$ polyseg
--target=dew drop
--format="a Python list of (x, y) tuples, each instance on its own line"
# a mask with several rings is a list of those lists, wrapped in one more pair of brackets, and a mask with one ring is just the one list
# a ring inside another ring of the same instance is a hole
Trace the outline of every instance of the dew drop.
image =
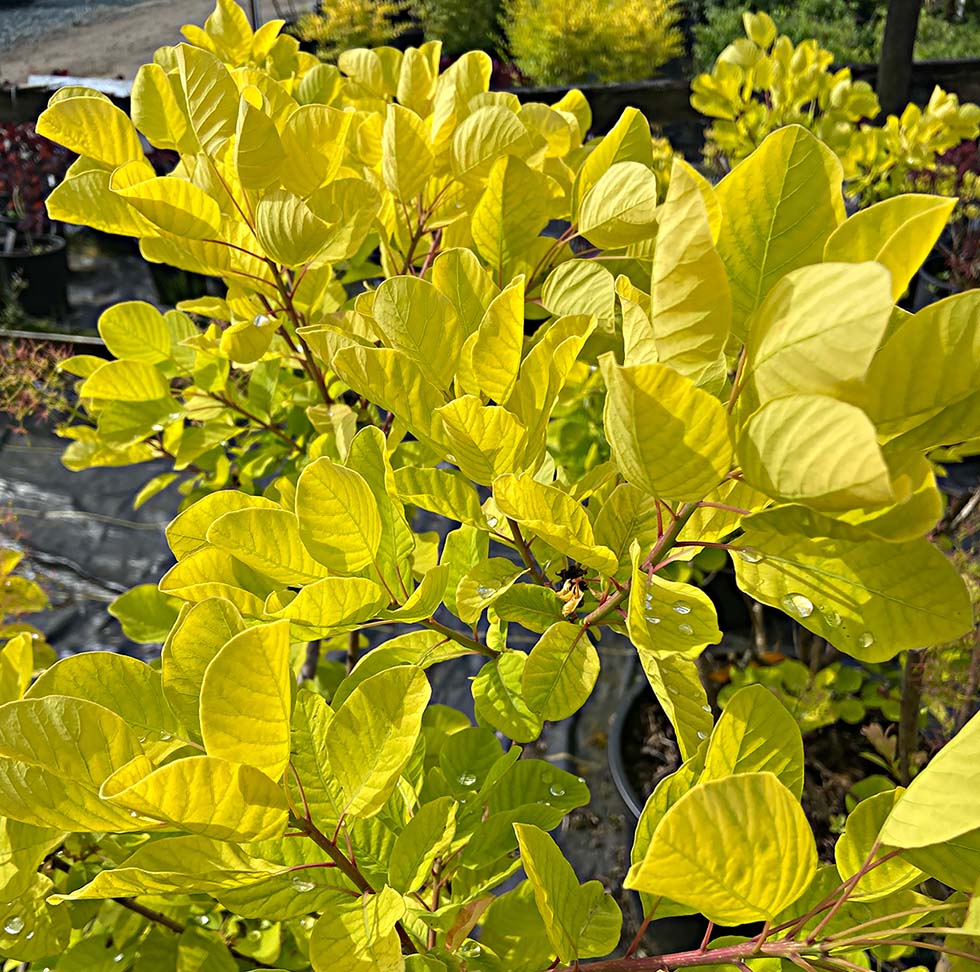
[(681, 634), (689, 636), (693, 634), (693, 627), (686, 623), (682, 623), (678, 625), (678, 629)]
[(302, 893), (308, 892), (314, 890), (315, 886), (315, 883), (297, 876), (292, 878), (291, 884), (295, 891)]
[(697, 731), (697, 737), (701, 740), (707, 739), (706, 738), (706, 734), (702, 731), (698, 730), (700, 731)]
[(686, 615), (690, 613), (691, 609), (686, 603), (682, 602), (678, 602), (673, 605), (673, 611), (678, 614), (682, 615)]
[(253, 929), (247, 933), (247, 939), (253, 942), (257, 942), (261, 940), (261, 933), (257, 929)]
[(659, 624), (661, 620), (660, 618), (652, 615), (645, 615), (645, 619), (648, 623), (653, 624)]
[(113, 958), (113, 963), (120, 963), (125, 959), (125, 955), (122, 953), (117, 953)]
[(494, 516), (487, 516), (486, 519), (488, 525), (492, 528), (496, 527), (498, 522), (498, 518)]
[(6, 921), (3, 928), (6, 933), (12, 935), (18, 935), (24, 928), (24, 920), (18, 916), (11, 916)]
[(255, 327), (261, 327), (270, 322), (271, 318), (265, 315), (259, 314), (254, 318), (253, 323)]
[(800, 618), (806, 618), (810, 616), (814, 610), (814, 606), (811, 600), (805, 596), (799, 593), (790, 593), (783, 597), (781, 601), (784, 610), (793, 615)]
[(753, 564), (761, 562), (764, 559), (764, 555), (756, 549), (751, 547), (737, 549), (737, 555), (745, 562)]
[(654, 599), (652, 593), (648, 592), (645, 596), (644, 600), (645, 602), (645, 606), (648, 608), (652, 606)]
[(210, 917), (207, 915), (199, 915), (196, 920), (201, 926), (207, 927), (210, 922)]
[(151, 426), (151, 430), (155, 432), (161, 432), (164, 428), (162, 424), (157, 423)]
[(577, 782), (580, 784), (585, 784), (586, 780), (582, 777), (580, 776), (578, 777), (577, 778)]
[(560, 797), (565, 795), (565, 790), (560, 784), (556, 783), (549, 786), (549, 793), (554, 797)]
[(129, 810), (129, 816), (132, 818), (136, 818), (138, 815), (137, 811), (133, 810)]
[(466, 958), (474, 958), (479, 956), (482, 952), (482, 948), (480, 944), (471, 940), (467, 940), (459, 947), (459, 954)]
[(486, 599), (492, 596), (496, 593), (496, 589), (482, 585), (477, 587), (477, 595), (483, 599)]
[(138, 741), (142, 744), (148, 741), (148, 735), (146, 734), (142, 734), (138, 736)]
[(301, 927), (307, 930), (312, 929), (312, 928), (316, 920), (311, 916), (306, 916), (301, 918), (299, 923)]
[(857, 639), (860, 647), (867, 648), (873, 644), (875, 639), (872, 633), (865, 631)]
[(29, 940), (33, 939), (35, 935), (35, 931), (29, 931), (25, 937), (25, 939), (29, 941)]
[(827, 624), (832, 627), (839, 627), (842, 621), (841, 617), (837, 612), (829, 611), (824, 613), (824, 618)]
[(164, 742), (168, 742), (174, 738), (172, 733), (168, 732), (160, 732), (160, 740)]
[(472, 786), (476, 783), (477, 779), (476, 775), (465, 771), (464, 773), (460, 774), (457, 780), (460, 785), (468, 787)]
[(703, 712), (711, 713), (711, 706), (709, 705), (705, 705), (701, 707)]

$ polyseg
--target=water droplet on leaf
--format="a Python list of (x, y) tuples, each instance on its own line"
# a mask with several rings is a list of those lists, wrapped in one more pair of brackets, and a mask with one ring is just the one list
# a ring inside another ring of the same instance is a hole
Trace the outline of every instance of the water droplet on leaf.
[(494, 516), (487, 516), (486, 519), (488, 525), (492, 528), (496, 527), (498, 522), (498, 518)]
[(860, 647), (867, 648), (873, 644), (875, 639), (872, 633), (865, 631), (857, 639)]
[(120, 963), (125, 959), (125, 955), (122, 953), (117, 953), (113, 958), (113, 963)]
[(811, 600), (805, 596), (799, 593), (791, 593), (783, 597), (781, 603), (784, 609), (789, 613), (799, 618), (806, 618), (810, 616), (814, 610), (814, 606)]
[(472, 786), (476, 783), (477, 779), (476, 775), (468, 772), (463, 772), (457, 779), (459, 784), (467, 787)]
[(300, 893), (304, 893), (314, 890), (315, 886), (314, 882), (305, 879), (297, 876), (292, 878), (291, 883), (294, 890)]
[(764, 555), (759, 551), (754, 548), (747, 547), (736, 550), (737, 554), (745, 562), (753, 564), (761, 562), (764, 558)]
[(482, 952), (482, 948), (480, 944), (471, 940), (467, 940), (459, 947), (459, 954), (466, 958), (474, 958), (479, 956)]
[(496, 589), (482, 585), (477, 587), (477, 595), (483, 599), (486, 599), (492, 596), (496, 593)]
[(552, 796), (556, 797), (560, 797), (565, 795), (565, 790), (560, 784), (556, 783), (549, 786), (549, 792)]
[(841, 625), (842, 620), (840, 615), (834, 611), (824, 612), (824, 618), (827, 624), (832, 627), (837, 627)]
[(648, 623), (653, 624), (659, 624), (661, 620), (660, 618), (655, 616), (649, 615), (645, 615), (645, 619)]
[(693, 627), (686, 623), (681, 623), (678, 627), (678, 629), (681, 634), (689, 636), (693, 634)]
[(691, 608), (686, 603), (682, 602), (678, 602), (673, 605), (673, 611), (678, 614), (682, 615), (686, 615), (691, 612)]
[(698, 739), (702, 740), (706, 739), (706, 734), (703, 732), (699, 730), (698, 732), (697, 730), (697, 735)]
[(261, 933), (257, 929), (253, 929), (247, 933), (247, 939), (253, 942), (257, 942), (261, 940)]
[(24, 928), (24, 920), (18, 916), (11, 916), (6, 921), (3, 927), (6, 933), (12, 935), (18, 935)]

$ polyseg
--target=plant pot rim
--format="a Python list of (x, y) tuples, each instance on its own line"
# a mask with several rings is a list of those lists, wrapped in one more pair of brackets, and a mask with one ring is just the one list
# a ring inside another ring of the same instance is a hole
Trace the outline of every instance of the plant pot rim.
[(643, 805), (627, 775), (622, 749), (623, 733), (628, 718), (638, 698), (651, 690), (645, 677), (639, 672), (639, 677), (624, 699), (623, 705), (617, 710), (610, 726), (607, 745), (608, 762), (614, 785), (633, 817), (638, 820), (642, 812)]

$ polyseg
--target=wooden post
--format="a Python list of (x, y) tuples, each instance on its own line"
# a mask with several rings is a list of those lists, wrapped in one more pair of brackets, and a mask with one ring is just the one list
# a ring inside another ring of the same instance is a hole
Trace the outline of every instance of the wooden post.
[(877, 91), (883, 114), (900, 113), (908, 101), (911, 81), (913, 54), (922, 0), (889, 0), (880, 56), (877, 80)]

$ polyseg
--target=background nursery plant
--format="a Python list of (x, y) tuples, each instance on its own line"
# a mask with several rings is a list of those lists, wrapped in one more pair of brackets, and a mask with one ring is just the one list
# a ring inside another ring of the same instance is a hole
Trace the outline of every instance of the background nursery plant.
[[(721, 638), (713, 603), (674, 567), (710, 547), (731, 555), (741, 588), (862, 662), (962, 636), (972, 626), (971, 600), (956, 568), (925, 538), (942, 511), (929, 452), (980, 437), (980, 296), (965, 293), (910, 316), (893, 305), (943, 226), (953, 201), (902, 195), (845, 219), (838, 157), (800, 126), (778, 130), (714, 189), (679, 160), (660, 204), (648, 124), (630, 111), (602, 141), (583, 144), (589, 109), (576, 93), (549, 107), (488, 92), (489, 59), (469, 54), (439, 76), (437, 48), (345, 52), (336, 69), (303, 55), (274, 22), (252, 33), (239, 7), (222, 1), (207, 26), (139, 72), (131, 120), (94, 91), (63, 89), (39, 120), (39, 130), (81, 156), (49, 202), (56, 217), (138, 237), (146, 256), (224, 278), (228, 293), (163, 315), (140, 303), (108, 310), (100, 328), (116, 360), (72, 359), (89, 423), (67, 428), (69, 465), (125, 464), (169, 454), (192, 499), (167, 530), (177, 562), (154, 590), (138, 589), (115, 612), (168, 628), (159, 667), (98, 651), (61, 659), (32, 682), (21, 638), (6, 641), (0, 727), (0, 953), (33, 969), (535, 972), (795, 965), (807, 972), (849, 972), (916, 947), (944, 954), (957, 969), (977, 960), (975, 887), (980, 876), (979, 718), (975, 716), (913, 782), (858, 803), (830, 860), (820, 861), (800, 803), (803, 753), (798, 724), (767, 690), (752, 685), (733, 695), (716, 720), (698, 676), (697, 657)], [(710, 922), (700, 948), (642, 957), (641, 934), (620, 949), (622, 913), (597, 881), (580, 885), (549, 831), (590, 798), (584, 781), (521, 749), (586, 704), (613, 636), (627, 636), (675, 729), (684, 764), (651, 794), (637, 828), (627, 885), (642, 893), (647, 919), (698, 912)], [(553, 410), (578, 392), (600, 400), (607, 452), (563, 451), (551, 430)], [(471, 684), (475, 718), (431, 701), (429, 670), (465, 657), (481, 665)], [(160, 178), (144, 162), (137, 127), (155, 147), (179, 150), (179, 167)], [(296, 685), (313, 646), (347, 649), (348, 667), (326, 664)], [(437, 515), (442, 531), (416, 530), (415, 509)], [(748, 933), (717, 936), (713, 926), (749, 924)], [(516, 647), (519, 628), (533, 635), (530, 653)]]

